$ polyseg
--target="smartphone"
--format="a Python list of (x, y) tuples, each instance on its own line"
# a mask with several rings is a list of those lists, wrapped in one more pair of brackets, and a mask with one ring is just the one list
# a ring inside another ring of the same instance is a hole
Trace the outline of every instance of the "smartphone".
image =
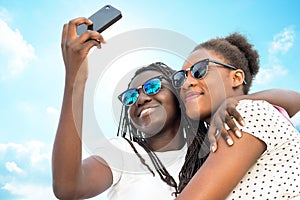
[(81, 34), (87, 30), (95, 30), (99, 32), (100, 33), (107, 29), (109, 27), (123, 17), (120, 11), (114, 7), (110, 5), (105, 5), (105, 6), (98, 10), (98, 11), (88, 18), (89, 19), (94, 23), (88, 27), (86, 24), (82, 24), (77, 27), (77, 34), (79, 35)]

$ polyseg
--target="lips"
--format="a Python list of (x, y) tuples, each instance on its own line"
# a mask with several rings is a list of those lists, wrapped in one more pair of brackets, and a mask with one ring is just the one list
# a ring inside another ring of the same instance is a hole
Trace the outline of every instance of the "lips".
[(143, 110), (142, 110), (139, 115), (139, 117), (142, 117), (148, 113), (153, 109), (151, 108), (147, 108)]
[(138, 112), (137, 118), (138, 117), (142, 117), (146, 115), (154, 109), (154, 107), (145, 107), (141, 108)]
[(184, 98), (185, 102), (188, 102), (193, 100), (199, 97), (200, 96), (204, 95), (204, 92), (198, 92), (193, 91), (185, 93)]

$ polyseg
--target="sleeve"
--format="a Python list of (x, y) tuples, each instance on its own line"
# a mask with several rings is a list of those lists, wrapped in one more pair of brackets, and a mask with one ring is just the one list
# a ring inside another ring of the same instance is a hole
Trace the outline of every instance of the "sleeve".
[(124, 149), (126, 144), (125, 143), (126, 141), (122, 138), (111, 138), (113, 139), (108, 139), (100, 141), (98, 147), (93, 151), (93, 155), (99, 156), (100, 157), (106, 161), (112, 172), (113, 176), (113, 181), (112, 185), (116, 184), (120, 179), (121, 179), (124, 166), (124, 162), (123, 149)]
[(283, 136), (286, 135), (286, 130), (282, 127), (287, 127), (287, 121), (289, 126), (291, 124), (287, 120), (274, 106), (267, 102), (262, 100), (242, 100), (237, 104), (237, 109), (240, 113), (244, 119), (246, 126), (244, 127), (240, 127), (241, 130), (250, 134), (251, 134), (264, 142), (267, 146), (268, 150), (275, 148), (279, 145), (279, 143), (283, 141)]

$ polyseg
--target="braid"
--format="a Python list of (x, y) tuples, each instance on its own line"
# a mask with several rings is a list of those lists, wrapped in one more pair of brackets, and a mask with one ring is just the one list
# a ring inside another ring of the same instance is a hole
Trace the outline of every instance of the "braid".
[[(205, 161), (208, 156), (209, 152), (209, 142), (207, 137), (205, 137), (206, 135), (207, 129), (202, 121), (199, 121), (198, 127), (197, 131), (196, 129), (196, 134), (192, 140), (188, 139), (188, 141), (190, 140), (191, 144), (189, 145), (185, 159), (185, 161), (179, 174), (179, 182), (178, 190), (179, 194), (185, 187), (197, 171), (202, 165)], [(191, 136), (190, 132), (195, 132), (194, 130), (190, 129), (189, 132), (188, 136)]]
[[(179, 193), (177, 184), (175, 180), (169, 173), (161, 161), (155, 153), (151, 148), (143, 137), (143, 133), (139, 131), (136, 127), (133, 126), (128, 115), (128, 111), (129, 107), (123, 105), (122, 108), (119, 123), (118, 131), (117, 136), (121, 135), (123, 137), (129, 142), (135, 153), (139, 158), (142, 164), (146, 166), (149, 171), (154, 175), (154, 173), (146, 162), (144, 158), (139, 154), (134, 146), (131, 141), (137, 142), (147, 153), (157, 172), (162, 180), (169, 185), (175, 189), (174, 195), (176, 195)], [(128, 85), (128, 89), (130, 84), (134, 77), (145, 71), (156, 71), (160, 72), (169, 83), (171, 83), (171, 76), (175, 71), (163, 63), (159, 62), (151, 64), (148, 66), (138, 69)], [(181, 118), (181, 124), (180, 128), (181, 133), (189, 133), (188, 129), (192, 127), (189, 120), (185, 114)], [(173, 93), (177, 98), (181, 107), (181, 113), (185, 113), (184, 106), (180, 99), (179, 90), (174, 88), (172, 84), (170, 84), (170, 88)]]
[(169, 185), (175, 188), (175, 194), (177, 194), (178, 193), (177, 188), (177, 184), (173, 177), (171, 176), (163, 164), (157, 156), (151, 149), (148, 144), (144, 141), (140, 140), (141, 141), (137, 141), (146, 151), (148, 154), (151, 160), (155, 167), (155, 168), (159, 175), (161, 179), (167, 183)]
[(128, 141), (128, 142), (136, 154), (140, 159), (140, 161), (141, 161), (143, 165), (145, 165), (152, 174), (154, 176), (155, 176), (154, 172), (152, 170), (149, 166), (145, 161), (145, 160), (138, 152), (133, 144), (128, 138), (124, 137), (125, 140)]

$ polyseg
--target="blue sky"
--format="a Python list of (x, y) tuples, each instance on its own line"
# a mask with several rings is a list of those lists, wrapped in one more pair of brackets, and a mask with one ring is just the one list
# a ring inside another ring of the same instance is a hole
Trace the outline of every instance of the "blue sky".
[[(123, 32), (143, 28), (157, 28), (175, 31), (199, 43), (212, 37), (219, 36), (225, 36), (235, 31), (245, 34), (254, 45), (260, 55), (261, 68), (250, 92), (272, 88), (287, 88), (300, 92), (299, 78), (300, 74), (300, 26), (299, 15), (300, 3), (296, 0), (286, 1), (282, 0), (264, 1), (260, 0), (244, 1), (231, 0), (191, 1), (139, 1), (135, 0), (129, 1), (74, 0), (70, 1), (62, 0), (34, 1), (0, 0), (0, 90), (1, 94), (0, 109), (0, 199), (4, 200), (11, 199), (35, 200), (42, 199), (55, 199), (52, 193), (51, 182), (51, 151), (57, 125), (63, 93), (64, 81), (64, 68), (61, 54), (60, 43), (62, 26), (71, 19), (80, 16), (89, 16), (99, 8), (107, 4), (111, 4), (121, 10), (123, 15), (122, 19), (103, 33), (104, 38), (108, 39)], [(293, 119), (294, 123), (300, 128), (300, 118), (299, 113)], [(106, 199), (105, 194), (93, 199)], [(112, 136), (116, 133), (113, 129), (107, 135)], [(182, 63), (176, 63), (175, 68), (180, 68)]]

